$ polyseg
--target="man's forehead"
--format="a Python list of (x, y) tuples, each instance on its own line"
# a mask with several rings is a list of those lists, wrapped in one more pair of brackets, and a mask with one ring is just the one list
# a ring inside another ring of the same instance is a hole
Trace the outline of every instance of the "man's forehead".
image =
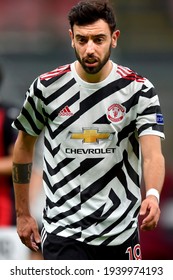
[(85, 25), (76, 25), (76, 23), (73, 27), (73, 33), (76, 35), (88, 36), (93, 35), (91, 36), (96, 36), (100, 34), (102, 35), (106, 35), (110, 34), (110, 32), (108, 24), (104, 21), (102, 19), (91, 24)]

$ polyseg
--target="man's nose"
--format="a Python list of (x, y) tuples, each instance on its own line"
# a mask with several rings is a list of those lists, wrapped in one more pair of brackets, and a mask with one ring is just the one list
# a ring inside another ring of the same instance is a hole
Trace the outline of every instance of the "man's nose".
[(94, 42), (92, 41), (88, 41), (87, 45), (87, 49), (86, 50), (87, 54), (91, 54), (94, 53)]

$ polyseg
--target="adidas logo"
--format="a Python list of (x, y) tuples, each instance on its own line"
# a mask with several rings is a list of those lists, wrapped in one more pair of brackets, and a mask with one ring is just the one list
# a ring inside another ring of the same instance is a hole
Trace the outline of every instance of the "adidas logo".
[(59, 112), (58, 116), (72, 116), (73, 114), (68, 106), (65, 107)]

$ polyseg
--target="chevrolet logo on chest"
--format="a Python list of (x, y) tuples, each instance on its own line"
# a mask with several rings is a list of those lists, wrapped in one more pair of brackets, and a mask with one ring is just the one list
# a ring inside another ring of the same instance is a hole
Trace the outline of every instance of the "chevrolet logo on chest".
[(110, 138), (112, 134), (112, 133), (103, 132), (99, 132), (98, 129), (83, 129), (83, 132), (81, 133), (72, 133), (71, 135), (71, 139), (80, 140), (80, 139), (83, 140), (83, 143), (98, 143), (100, 139), (101, 140), (110, 140)]

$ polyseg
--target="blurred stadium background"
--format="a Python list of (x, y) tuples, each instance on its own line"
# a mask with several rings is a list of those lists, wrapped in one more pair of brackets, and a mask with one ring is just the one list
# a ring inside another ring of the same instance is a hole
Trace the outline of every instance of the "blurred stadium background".
[[(166, 139), (163, 143), (163, 150), (166, 160), (166, 178), (161, 203), (162, 216), (157, 229), (151, 233), (141, 233), (141, 240), (143, 247), (143, 257), (146, 259), (173, 259), (173, 145), (172, 113), (173, 101), (172, 91), (173, 69), (173, 0), (112, 0), (117, 15), (118, 27), (121, 31), (118, 48), (112, 54), (112, 59), (123, 65), (130, 67), (151, 80), (157, 89), (160, 99), (165, 120), (165, 129)], [(70, 39), (68, 35), (68, 25), (67, 14), (72, 5), (77, 3), (79, 0), (65, 0), (61, 1), (57, 0), (0, 0), (0, 67), (2, 67), (4, 72), (4, 82), (1, 91), (1, 99), (12, 102), (17, 106), (21, 107), (24, 99), (25, 93), (32, 81), (40, 74), (56, 68), (56, 67), (73, 61), (75, 57), (70, 43)], [(4, 246), (4, 242), (8, 243), (8, 240), (4, 241), (0, 236), (0, 251)], [(8, 244), (6, 244), (4, 253), (8, 251)], [(4, 229), (0, 229), (1, 234)]]

